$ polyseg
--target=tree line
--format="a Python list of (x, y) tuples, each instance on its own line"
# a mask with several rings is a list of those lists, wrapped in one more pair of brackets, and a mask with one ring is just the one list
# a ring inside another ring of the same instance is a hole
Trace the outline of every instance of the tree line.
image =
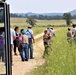
[[(63, 18), (63, 16), (55, 15), (57, 16), (49, 16), (37, 15), (28, 16), (27, 14), (23, 15), (19, 15), (14, 13), (11, 13), (10, 16), (11, 17), (23, 18), (27, 18), (32, 17), (33, 19), (44, 20), (62, 20)], [(73, 15), (73, 19), (76, 19), (76, 15)]]

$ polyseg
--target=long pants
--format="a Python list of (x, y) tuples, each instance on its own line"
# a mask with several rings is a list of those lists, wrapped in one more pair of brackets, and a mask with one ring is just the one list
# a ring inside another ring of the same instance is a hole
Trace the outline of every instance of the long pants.
[(43, 56), (44, 58), (46, 54), (47, 56), (48, 54), (48, 48), (49, 48), (48, 44), (44, 43), (44, 48), (45, 48)]
[(18, 40), (15, 40), (13, 41), (14, 45), (14, 53), (16, 53), (16, 47), (18, 47)]
[(4, 48), (0, 48), (0, 61), (2, 57), (2, 62), (4, 62)]
[(20, 49), (20, 54), (22, 61), (27, 60), (28, 62), (28, 44), (24, 43), (20, 45), (22, 45), (22, 47)]
[(28, 46), (29, 52), (30, 56), (29, 54), (31, 60), (32, 57), (33, 59), (33, 47), (32, 40), (33, 39), (29, 38), (29, 42)]
[(13, 44), (11, 44), (10, 49), (10, 55), (11, 65), (12, 63), (12, 54)]

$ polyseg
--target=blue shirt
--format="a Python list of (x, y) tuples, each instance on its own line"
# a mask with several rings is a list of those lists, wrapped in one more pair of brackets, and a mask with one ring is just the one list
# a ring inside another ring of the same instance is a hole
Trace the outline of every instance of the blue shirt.
[(28, 38), (32, 38), (33, 32), (31, 29), (29, 29), (26, 31), (26, 36), (27, 34)]

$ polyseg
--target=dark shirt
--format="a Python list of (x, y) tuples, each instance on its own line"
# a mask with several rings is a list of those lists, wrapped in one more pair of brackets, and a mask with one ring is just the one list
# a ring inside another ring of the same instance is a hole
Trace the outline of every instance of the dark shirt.
[(1, 35), (0, 38), (0, 48), (4, 48), (4, 39)]

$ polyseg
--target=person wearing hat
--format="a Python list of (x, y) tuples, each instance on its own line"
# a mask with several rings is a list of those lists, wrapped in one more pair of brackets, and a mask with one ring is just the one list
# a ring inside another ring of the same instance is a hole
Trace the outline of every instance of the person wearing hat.
[(32, 28), (31, 24), (29, 27), (28, 25), (28, 28), (26, 32), (26, 33), (28, 37), (28, 41), (29, 45), (28, 43), (28, 47), (30, 54), (30, 59), (31, 59), (35, 58), (33, 56), (33, 43), (35, 43), (34, 36), (32, 29)]
[(20, 52), (21, 60), (24, 61), (28, 61), (28, 36), (26, 34), (26, 30), (23, 30), (22, 33), (22, 40), (19, 46), (20, 48)]

